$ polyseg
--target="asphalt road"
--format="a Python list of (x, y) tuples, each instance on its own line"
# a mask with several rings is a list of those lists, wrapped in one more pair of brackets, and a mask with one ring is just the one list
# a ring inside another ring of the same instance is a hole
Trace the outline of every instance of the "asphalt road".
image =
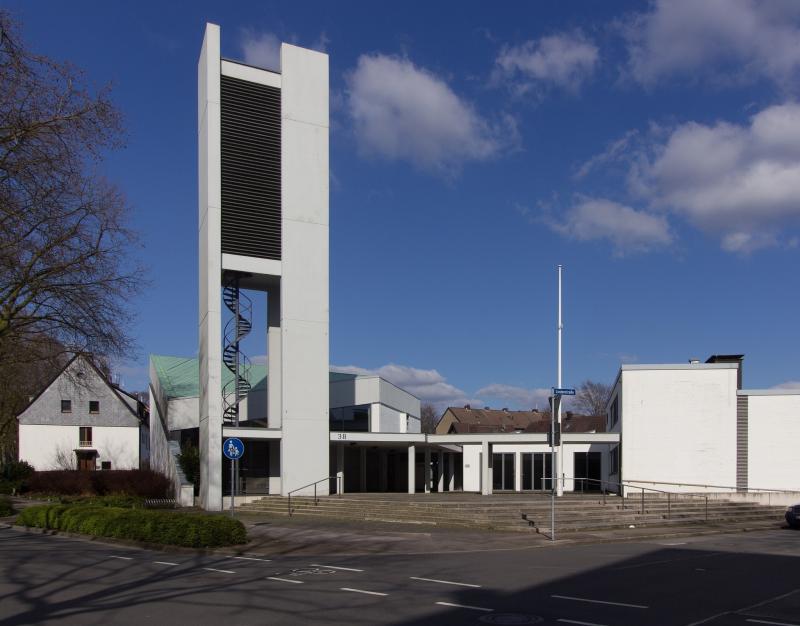
[(375, 555), (356, 557), (295, 557), (248, 554), (246, 558), (148, 550), (0, 528), (0, 624), (232, 624), (408, 624), (567, 624), (609, 626), (678, 625), (800, 626), (800, 531), (782, 530), (689, 539), (506, 550), (467, 551), (430, 555)]

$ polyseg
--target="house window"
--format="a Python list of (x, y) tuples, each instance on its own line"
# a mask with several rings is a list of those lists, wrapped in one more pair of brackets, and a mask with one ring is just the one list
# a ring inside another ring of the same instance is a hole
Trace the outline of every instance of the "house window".
[(610, 450), (610, 474), (619, 474), (619, 446), (616, 446)]
[(100, 404), (99, 401), (89, 401), (89, 413), (91, 414), (95, 414), (99, 413), (99, 408)]
[(613, 427), (618, 422), (619, 418), (619, 406), (618, 402), (619, 396), (617, 395), (614, 399), (609, 409), (609, 429)]
[(111, 462), (109, 461), (104, 461), (102, 462), (101, 463), (101, 469), (104, 470), (111, 470)]
[(64, 413), (71, 413), (71, 400), (61, 400), (61, 412)]
[(79, 427), (79, 447), (90, 447), (92, 444), (92, 427)]

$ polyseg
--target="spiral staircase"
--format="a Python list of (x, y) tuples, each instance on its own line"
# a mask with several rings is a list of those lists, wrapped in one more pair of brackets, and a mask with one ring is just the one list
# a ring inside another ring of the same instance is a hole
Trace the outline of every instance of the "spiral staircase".
[(222, 361), (234, 377), (223, 386), (223, 420), (238, 426), (240, 403), (247, 395), (251, 387), (249, 380), (250, 361), (240, 349), (240, 341), (252, 330), (252, 301), (240, 291), (238, 276), (231, 276), (224, 282), (222, 294), (224, 304), (231, 311), (232, 316), (226, 324), (224, 329)]

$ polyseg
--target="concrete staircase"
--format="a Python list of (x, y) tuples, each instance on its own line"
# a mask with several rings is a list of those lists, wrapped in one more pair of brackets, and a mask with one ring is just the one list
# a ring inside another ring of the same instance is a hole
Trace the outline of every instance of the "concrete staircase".
[[(390, 522), (421, 526), (436, 526), (489, 529), (507, 531), (550, 533), (551, 516), (549, 496), (537, 494), (496, 494), (490, 497), (456, 492), (440, 494), (349, 494), (321, 497), (317, 503), (310, 497), (291, 497), (292, 517), (303, 518)], [(783, 519), (784, 507), (769, 506), (693, 497), (683, 494), (670, 497), (646, 496), (643, 503), (639, 496), (623, 499), (617, 496), (607, 496), (604, 503), (601, 494), (567, 494), (556, 500), (556, 529), (559, 534), (646, 527), (665, 529), (700, 525), (742, 527), (778, 527)], [(289, 503), (287, 497), (269, 496), (239, 507), (242, 511), (274, 516), (289, 516)]]

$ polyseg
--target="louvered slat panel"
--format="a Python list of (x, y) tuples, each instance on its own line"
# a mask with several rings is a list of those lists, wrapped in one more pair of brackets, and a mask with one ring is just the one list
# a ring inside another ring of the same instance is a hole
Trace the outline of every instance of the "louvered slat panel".
[(221, 76), (221, 138), (222, 252), (277, 260), (281, 259), (281, 124), (280, 114), (281, 98), (280, 89), (226, 76)]

